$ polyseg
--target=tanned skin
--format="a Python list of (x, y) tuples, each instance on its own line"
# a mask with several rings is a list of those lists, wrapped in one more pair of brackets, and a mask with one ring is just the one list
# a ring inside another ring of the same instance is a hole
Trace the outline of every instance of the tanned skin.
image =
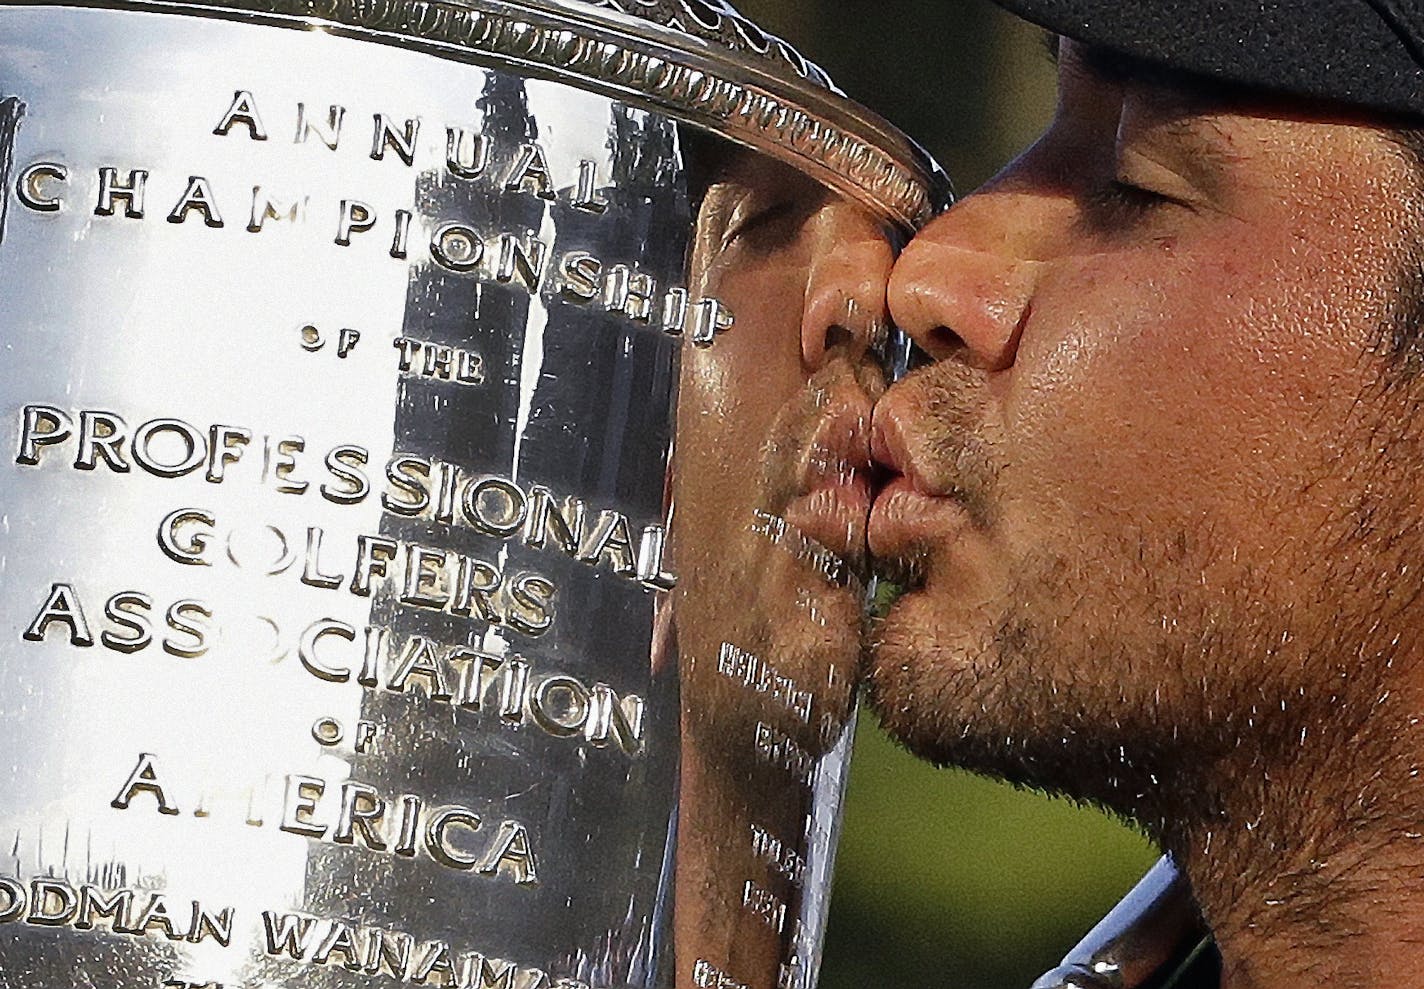
[(922, 756), (1098, 803), (1137, 822), (1177, 858), (1220, 942), (1227, 987), (1413, 985), (1424, 981), (1424, 525), (1424, 423), (1413, 373), (1386, 353), (1418, 303), (1407, 296), (1423, 198), (1415, 166), (1382, 126), (1330, 107), (1279, 103), (1123, 70), (1065, 40), (1057, 115), (1039, 142), (1001, 175), (926, 228), (897, 262), (888, 294), (892, 315), (930, 357), (928, 363), (891, 388), (874, 410), (874, 451), (892, 477), (876, 499), (868, 532), (872, 553), (910, 585), (872, 636), (872, 695), (889, 729)]

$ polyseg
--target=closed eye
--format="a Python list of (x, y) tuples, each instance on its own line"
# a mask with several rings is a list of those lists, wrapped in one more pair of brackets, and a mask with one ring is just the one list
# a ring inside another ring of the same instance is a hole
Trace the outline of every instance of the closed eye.
[(1114, 179), (1086, 194), (1083, 204), (1084, 219), (1090, 226), (1110, 229), (1138, 221), (1174, 203), (1172, 199), (1147, 189)]
[(767, 250), (788, 239), (788, 234), (795, 231), (788, 229), (793, 222), (799, 226), (805, 205), (792, 199), (784, 199), (751, 211), (731, 224), (723, 236), (721, 246), (724, 251), (740, 241), (757, 250)]

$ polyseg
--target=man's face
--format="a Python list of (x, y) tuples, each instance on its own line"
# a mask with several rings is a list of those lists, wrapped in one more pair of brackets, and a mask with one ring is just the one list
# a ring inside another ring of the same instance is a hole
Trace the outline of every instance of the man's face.
[[(869, 435), (872, 401), (884, 387), (872, 344), (886, 325), (885, 288), (894, 252), (883, 227), (857, 206), (832, 195), (791, 168), (737, 152), (710, 188), (699, 212), (692, 261), (694, 292), (723, 300), (735, 314), (736, 324), (710, 347), (686, 351), (682, 365), (674, 494), (673, 554), (683, 578), (674, 596), (674, 613), (690, 732), (720, 744), (745, 742), (763, 719), (817, 755), (838, 738), (850, 711), (858, 672), (870, 484)], [(743, 687), (717, 672), (723, 643), (754, 655), (814, 697), (809, 713), (767, 712), (748, 702)], [(745, 732), (734, 730), (740, 719), (752, 719)]]
[[(1392, 684), (1385, 657), (1399, 628), (1389, 615), (1422, 586), (1404, 538), (1415, 527), (1408, 392), (1374, 351), (1396, 310), (1415, 179), (1405, 158), (1378, 129), (1141, 82), (1113, 80), (1067, 42), (1060, 57), (1060, 108), (1041, 141), (990, 184), (929, 226), (898, 261), (889, 293), (892, 316), (934, 360), (892, 388), (875, 410), (876, 457), (897, 473), (876, 501), (868, 535), (874, 556), (903, 564), (910, 587), (876, 630), (872, 690), (887, 726), (923, 754), (1099, 801), (1146, 820), (1178, 813), (1161, 795), (1218, 800), (1194, 779), (1327, 754)], [(1246, 810), (1269, 797), (1255, 793), (1196, 808), (1200, 815)]]
[(749, 883), (786, 905), (802, 897), (800, 878), (770, 864), (758, 833), (805, 860), (812, 852), (811, 809), (824, 794), (827, 776), (810, 770), (846, 732), (858, 678), (870, 476), (869, 432), (873, 399), (884, 390), (873, 346), (888, 324), (884, 295), (894, 251), (885, 231), (873, 217), (793, 170), (764, 157), (718, 147), (724, 156), (698, 212), (691, 261), (693, 293), (722, 300), (735, 315), (735, 324), (709, 347), (684, 349), (679, 384), (671, 555), (680, 580), (671, 597), (665, 641), (677, 664), (682, 720), (675, 921), (679, 987), (701, 984), (692, 961), (702, 959), (754, 986), (780, 983), (797, 924), (772, 925), (746, 907)]

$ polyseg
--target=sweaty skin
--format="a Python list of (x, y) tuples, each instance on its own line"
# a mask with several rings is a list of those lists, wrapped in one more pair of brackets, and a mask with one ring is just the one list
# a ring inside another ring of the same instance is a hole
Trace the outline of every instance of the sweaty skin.
[(890, 312), (930, 359), (889, 391), (874, 411), (874, 454), (893, 474), (872, 508), (870, 550), (910, 586), (873, 634), (872, 696), (887, 726), (919, 754), (1102, 804), (1143, 824), (1182, 863), (1224, 953), (1227, 986), (1412, 984), (1420, 962), (1424, 795), (1417, 766), (1424, 741), (1417, 612), (1421, 581), (1419, 384), (1382, 355), (1396, 320), (1412, 317), (1400, 291), (1420, 194), (1417, 176), (1383, 129), (1333, 109), (1278, 105), (1113, 73), (1065, 40), (1057, 115), (1039, 142), (993, 181), (926, 228), (898, 260), (889, 289)]
[(860, 626), (866, 562), (865, 529), (871, 495), (869, 431), (873, 400), (884, 388), (872, 345), (888, 326), (885, 298), (893, 247), (878, 221), (790, 168), (751, 154), (731, 152), (699, 209), (691, 262), (693, 292), (723, 300), (735, 315), (735, 325), (709, 348), (684, 350), (680, 383), (670, 550), (680, 579), (670, 604), (668, 661), (678, 663), (682, 742), (674, 929), (678, 989), (710, 984), (695, 966), (705, 961), (736, 982), (754, 986), (796, 985), (796, 955), (815, 934), (797, 924), (804, 896), (816, 894), (804, 873), (813, 856), (808, 835), (815, 796), (810, 775), (848, 726), (860, 665)]

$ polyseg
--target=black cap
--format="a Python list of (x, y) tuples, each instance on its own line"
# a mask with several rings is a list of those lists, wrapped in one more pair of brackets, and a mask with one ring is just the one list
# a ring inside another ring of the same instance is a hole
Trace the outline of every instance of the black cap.
[(1001, 7), (1068, 38), (1177, 69), (1276, 92), (1341, 102), (1388, 112), (1424, 116), (1424, 0), (995, 0)]

